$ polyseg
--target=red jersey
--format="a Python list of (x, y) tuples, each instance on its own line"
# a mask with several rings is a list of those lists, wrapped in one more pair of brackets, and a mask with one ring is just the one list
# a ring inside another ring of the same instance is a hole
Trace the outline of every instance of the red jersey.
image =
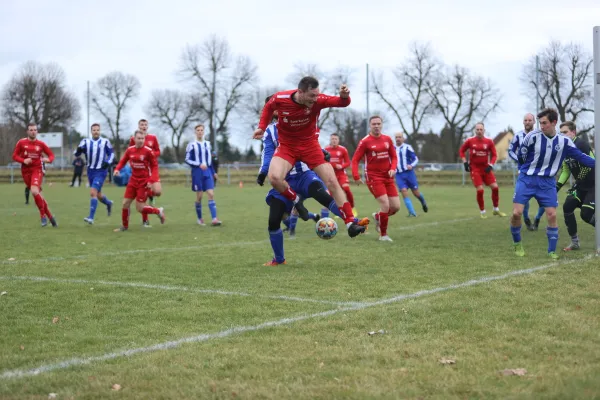
[(378, 137), (369, 134), (360, 141), (352, 159), (352, 174), (354, 179), (357, 180), (360, 178), (358, 169), (360, 160), (364, 158), (366, 171), (365, 175), (368, 181), (380, 179), (391, 179), (387, 172), (391, 170), (396, 170), (397, 166), (397, 156), (392, 138), (384, 134)]
[(344, 98), (320, 94), (311, 108), (305, 106), (297, 103), (292, 99), (292, 95), (297, 91), (296, 89), (275, 93), (265, 105), (263, 109), (258, 127), (264, 131), (271, 122), (274, 111), (278, 110), (278, 130), (279, 140), (281, 144), (295, 145), (302, 142), (318, 140), (317, 131), (317, 123), (321, 110), (325, 108), (338, 107), (347, 107), (351, 102), (350, 98)]
[[(38, 169), (42, 170), (43, 167), (42, 162), (43, 154), (46, 154), (51, 164), (54, 160), (55, 156), (48, 146), (43, 142), (37, 139), (33, 140), (33, 141), (28, 138), (23, 138), (18, 141), (13, 152), (13, 160), (21, 164), (22, 171), (23, 170), (31, 169), (30, 170)], [(28, 165), (24, 164), (24, 160), (29, 158), (33, 161)]]
[(140, 148), (132, 146), (126, 150), (118, 164), (115, 168), (115, 171), (120, 171), (128, 161), (132, 170), (132, 180), (138, 183), (147, 181), (150, 183), (159, 182), (158, 164), (157, 160), (151, 148), (145, 146)]
[[(349, 155), (347, 149), (343, 146), (339, 145), (334, 147), (332, 146), (328, 146), (324, 149), (330, 153), (330, 163), (333, 167), (336, 174), (346, 174), (345, 169), (350, 166), (350, 160)], [(338, 165), (342, 167), (338, 170)]]
[[(152, 134), (146, 134), (144, 142), (144, 146), (151, 148), (156, 158), (157, 160), (161, 154), (160, 150), (158, 140), (156, 136)], [(129, 142), (129, 146), (135, 146), (135, 140), (134, 136), (132, 136)]]
[(495, 146), (492, 139), (486, 138), (481, 138), (474, 136), (467, 139), (460, 148), (459, 155), (461, 158), (466, 157), (466, 151), (469, 150), (469, 164), (478, 167), (486, 167), (489, 165), (494, 165), (497, 159), (497, 154)]

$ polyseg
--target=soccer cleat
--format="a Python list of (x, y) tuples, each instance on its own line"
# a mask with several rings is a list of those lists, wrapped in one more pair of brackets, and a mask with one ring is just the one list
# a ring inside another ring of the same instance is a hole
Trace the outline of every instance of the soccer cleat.
[(362, 226), (366, 226), (365, 227), (369, 225), (370, 221), (367, 216), (357, 221), (358, 225)]
[(202, 226), (206, 226), (206, 225), (203, 219), (198, 219), (197, 221), (198, 225)]
[(502, 212), (499, 210), (494, 210), (493, 213), (493, 215), (501, 217), (506, 217), (506, 214)]
[(515, 251), (515, 255), (519, 257), (523, 257), (525, 256), (525, 252), (523, 246), (521, 242), (517, 242), (519, 243), (514, 243)]
[(111, 216), (113, 202), (111, 201), (110, 200), (109, 204), (106, 205), (107, 209), (107, 215), (110, 216)]
[(272, 266), (285, 265), (287, 264), (285, 260), (281, 262), (278, 262), (274, 259), (262, 265), (265, 266)]
[(538, 231), (540, 221), (539, 219), (535, 219), (533, 225), (533, 229), (531, 230), (535, 231)]
[(128, 228), (123, 226), (120, 227), (115, 229), (114, 228), (113, 232), (123, 232), (128, 230)]
[(480, 218), (483, 219), (487, 219), (487, 217), (486, 213), (480, 213)]
[(353, 222), (348, 228), (348, 233), (351, 238), (363, 233), (366, 231), (366, 227)]
[(47, 226), (48, 222), (47, 218), (46, 217), (42, 217), (41, 220), (41, 226), (43, 227)]
[(165, 219), (164, 208), (162, 207), (159, 208), (159, 213), (158, 215), (160, 219), (161, 224), (163, 224), (165, 223)]
[(354, 216), (356, 217), (358, 216), (358, 212), (356, 208), (353, 208), (352, 211)]
[(142, 226), (145, 228), (149, 228), (153, 227), (151, 226), (149, 221), (147, 219), (145, 222), (144, 220)]
[(567, 247), (563, 248), (563, 251), (567, 252), (568, 251), (575, 250), (579, 250), (580, 249), (580, 245), (579, 242), (574, 242), (572, 241)]
[(426, 203), (423, 203), (422, 206), (423, 211), (426, 213), (428, 212), (428, 207)]
[(417, 215), (413, 213), (409, 213), (407, 216), (407, 218), (417, 217)]
[(86, 217), (85, 219), (84, 217), (84, 222), (88, 223), (89, 225), (93, 225), (94, 221), (92, 218)]
[(294, 238), (296, 237), (296, 233), (295, 230), (289, 230), (289, 236), (290, 238)]
[(376, 230), (379, 234), (380, 230), (380, 223), (377, 217), (377, 213), (373, 213), (372, 215), (375, 221), (376, 225)]
[(556, 260), (560, 259), (559, 258), (559, 256), (554, 252), (549, 252), (548, 255), (551, 259)]
[(299, 200), (294, 206), (297, 212), (299, 217), (304, 221), (308, 221), (309, 219), (309, 212), (302, 202), (304, 201), (301, 197)]
[(533, 228), (531, 220), (529, 218), (525, 218), (524, 221), (526, 226), (529, 231), (533, 231)]
[(221, 226), (222, 224), (222, 222), (216, 218), (214, 218), (211, 223), (211, 226)]
[(380, 236), (378, 240), (381, 241), (393, 242), (393, 240), (387, 235), (383, 235), (385, 236)]
[(314, 219), (313, 217), (314, 222), (318, 222), (321, 218), (320, 214), (314, 214)]
[(53, 216), (49, 218), (49, 220), (51, 224), (54, 228), (58, 227), (58, 225), (54, 217), (55, 216)]

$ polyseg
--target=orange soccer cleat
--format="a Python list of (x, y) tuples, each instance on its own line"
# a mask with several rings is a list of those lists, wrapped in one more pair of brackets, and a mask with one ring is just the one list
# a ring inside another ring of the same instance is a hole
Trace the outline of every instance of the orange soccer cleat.
[(364, 217), (366, 218), (363, 218), (358, 221), (358, 225), (361, 226), (365, 226), (369, 225), (370, 221), (368, 217)]
[(272, 266), (285, 265), (287, 264), (285, 260), (282, 262), (278, 262), (274, 259), (262, 265), (265, 266)]

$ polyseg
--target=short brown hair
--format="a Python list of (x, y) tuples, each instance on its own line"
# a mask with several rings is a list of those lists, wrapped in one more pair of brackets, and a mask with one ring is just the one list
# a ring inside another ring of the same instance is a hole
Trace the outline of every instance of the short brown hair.
[(137, 134), (144, 135), (144, 132), (140, 131), (141, 130), (136, 130), (134, 134), (135, 137)]
[(572, 121), (566, 121), (560, 124), (560, 128), (564, 127), (565, 126), (567, 127), (569, 131), (576, 132), (576, 124)]
[(100, 129), (100, 124), (98, 123), (94, 123), (90, 126), (90, 130), (95, 126), (99, 127)]
[(27, 128), (30, 128), (28, 127), (33, 126), (37, 127), (37, 124), (35, 123), (28, 123)]
[(333, 133), (329, 136), (335, 136), (339, 138), (340, 138), (340, 135), (337, 133)]
[(197, 124), (194, 128), (194, 130), (198, 128), (199, 127), (203, 127), (204, 128), (205, 127), (204, 124)]
[(480, 124), (485, 128), (485, 124), (482, 122), (480, 121), (476, 123), (475, 126), (475, 127)]
[(540, 119), (544, 117), (547, 117), (550, 122), (557, 122), (558, 120), (558, 112), (553, 108), (546, 108), (537, 114), (537, 117)]
[(138, 124), (141, 122), (149, 122), (145, 119), (140, 119), (138, 122)]
[(317, 79), (315, 77), (309, 76), (305, 76), (299, 81), (298, 85), (298, 89), (304, 91), (315, 89), (319, 87), (319, 83)]
[(272, 97), (274, 95), (270, 95), (266, 97), (265, 100), (265, 104), (269, 102), (269, 101)]
[(381, 120), (383, 123), (383, 118), (379, 115), (374, 115), (370, 117), (369, 120), (369, 124), (373, 119), (377, 119), (377, 118)]

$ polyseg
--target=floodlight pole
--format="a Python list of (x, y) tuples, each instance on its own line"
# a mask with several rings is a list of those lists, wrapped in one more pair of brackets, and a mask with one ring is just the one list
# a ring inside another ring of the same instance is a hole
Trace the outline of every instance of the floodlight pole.
[[(594, 91), (595, 115), (594, 119), (595, 123), (594, 132), (595, 155), (597, 160), (600, 153), (600, 26), (595, 26), (593, 29), (593, 48), (594, 68), (593, 77)], [(600, 169), (596, 165), (595, 172), (595, 194), (596, 202), (600, 197), (600, 185), (598, 184), (600, 181)], [(600, 227), (596, 223), (596, 255), (600, 257)]]
[[(535, 75), (537, 90), (536, 92), (540, 92), (539, 91), (539, 68), (540, 70), (539, 63), (539, 57), (540, 56), (536, 55), (536, 67)], [(539, 107), (539, 97), (538, 93), (536, 93), (536, 109), (534, 114), (536, 115), (540, 112)], [(538, 118), (534, 118), (536, 119), (536, 128), (539, 129), (539, 122)]]
[(367, 113), (366, 122), (366, 132), (370, 131), (369, 130), (369, 127), (368, 120), (370, 116), (369, 92), (370, 91), (369, 84), (369, 65), (367, 62), (366, 67), (366, 115)]

